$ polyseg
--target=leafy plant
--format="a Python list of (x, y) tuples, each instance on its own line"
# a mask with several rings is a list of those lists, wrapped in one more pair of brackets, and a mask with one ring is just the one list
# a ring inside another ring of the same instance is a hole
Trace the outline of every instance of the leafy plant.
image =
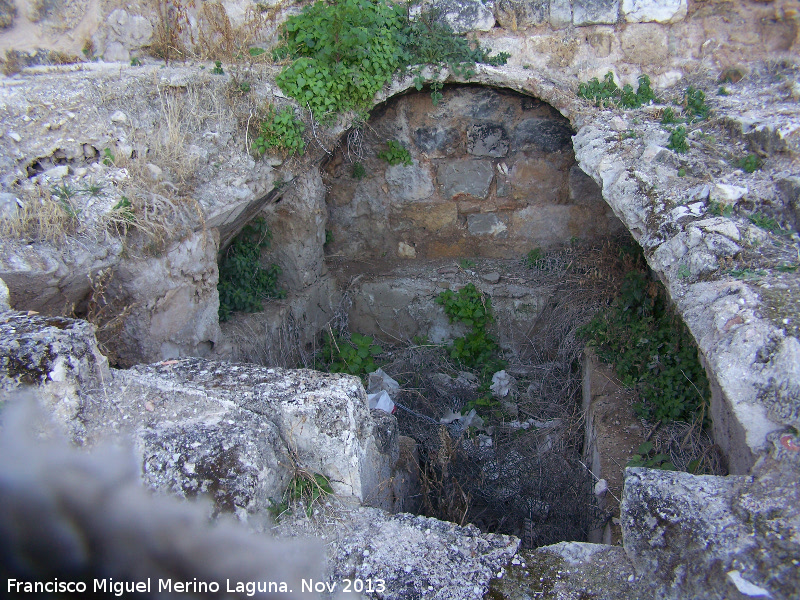
[(249, 55), (252, 57), (256, 57), (261, 55), (265, 53), (266, 51), (265, 49), (258, 47), (250, 47), (248, 51)]
[(685, 168), (684, 167), (680, 167), (677, 172), (678, 177), (685, 177), (687, 173)]
[(696, 89), (692, 86), (688, 86), (684, 96), (684, 106), (687, 117), (687, 122), (694, 122), (707, 119), (710, 113), (710, 107), (705, 102), (705, 93), (701, 90)]
[(385, 160), (389, 165), (394, 166), (402, 164), (406, 166), (411, 166), (413, 163), (410, 153), (402, 144), (394, 140), (387, 141), (387, 150), (378, 153), (378, 158)]
[[(306, 7), (301, 14), (290, 17), (282, 27), (283, 43), (273, 53), (273, 59), (280, 60), (288, 58), (293, 61), (281, 71), (276, 80), (281, 90), (322, 119), (339, 112), (369, 109), (376, 93), (389, 82), (394, 73), (415, 64), (449, 64), (455, 66), (489, 60), (500, 61), (502, 57), (488, 57), (488, 53), (472, 47), (464, 38), (457, 38), (444, 26), (438, 26), (423, 13), (413, 23), (409, 19), (404, 4), (383, 0), (337, 0), (332, 2), (318, 1)], [(446, 46), (445, 40), (450, 40), (451, 47)]]
[(103, 155), (102, 164), (106, 166), (112, 166), (115, 162), (115, 158), (112, 152), (109, 148), (104, 148)]
[(625, 84), (621, 90), (617, 85), (612, 72), (608, 72), (601, 83), (596, 77), (579, 85), (578, 96), (594, 102), (595, 106), (602, 108), (608, 106), (619, 106), (629, 109), (638, 108), (651, 101), (656, 101), (649, 77), (645, 73), (638, 78), (638, 86), (635, 93), (630, 84)]
[(642, 467), (665, 470), (674, 471), (677, 470), (671, 461), (670, 455), (665, 454), (654, 454), (654, 444), (648, 441), (640, 445), (636, 452), (628, 462), (626, 467)]
[(688, 330), (671, 308), (663, 286), (650, 280), (644, 272), (635, 269), (627, 274), (619, 294), (610, 307), (597, 313), (589, 324), (580, 328), (579, 333), (596, 351), (601, 360), (614, 365), (616, 373), (624, 385), (637, 389), (640, 401), (633, 406), (638, 415), (652, 420), (693, 420), (698, 413), (705, 417), (704, 407), (708, 405), (709, 387), (705, 372), (698, 359), (697, 348)]
[(219, 309), (220, 322), (228, 320), (234, 311), (255, 312), (263, 309), (263, 300), (267, 298), (282, 298), (286, 293), (278, 288), (277, 279), (281, 271), (280, 267), (274, 264), (265, 269), (260, 266), (260, 253), (269, 246), (271, 234), (263, 218), (258, 217), (245, 226), (229, 247), (220, 263), (218, 289), (220, 302)]
[(222, 66), (222, 62), (218, 60), (217, 60), (214, 67), (211, 71), (212, 74), (217, 75), (222, 75), (224, 74), (224, 70)]
[(270, 498), (271, 505), (269, 509), (275, 518), (287, 513), (291, 513), (292, 506), (301, 501), (304, 503), (304, 508), (307, 516), (311, 517), (315, 504), (324, 499), (333, 492), (329, 479), (321, 474), (299, 469), (291, 480), (280, 501)]
[(722, 96), (729, 96), (730, 94), (728, 90), (723, 86), (720, 86), (717, 91), (717, 95)]
[(375, 371), (379, 365), (375, 363), (375, 357), (383, 352), (382, 347), (374, 342), (374, 338), (357, 333), (351, 333), (349, 339), (327, 331), (324, 336), (323, 345), (315, 360), (320, 362), (322, 367), (330, 373), (347, 373), (353, 375), (363, 375)]
[(303, 136), (305, 124), (295, 117), (293, 109), (288, 106), (283, 107), (280, 111), (276, 112), (274, 106), (270, 105), (266, 117), (260, 126), (261, 134), (254, 140), (252, 148), (256, 155), (261, 155), (274, 148), (280, 151), (283, 156), (287, 157), (296, 154), (303, 155), (305, 148), (305, 142)]
[(361, 162), (355, 162), (353, 165), (351, 174), (352, 178), (359, 180), (363, 179), (366, 175), (366, 170), (364, 166)]
[(738, 161), (737, 166), (738, 166), (747, 173), (750, 174), (761, 168), (763, 164), (763, 162), (761, 158), (755, 154), (750, 153), (745, 157)]
[(688, 266), (684, 264), (679, 267), (677, 275), (682, 279), (686, 279), (690, 277), (691, 276), (691, 272)]
[(684, 126), (679, 126), (670, 133), (669, 139), (668, 148), (673, 150), (677, 153), (686, 153), (689, 149), (688, 143), (686, 137), (687, 133)]
[(135, 57), (134, 57), (131, 59), (130, 66), (133, 66), (131, 67), (141, 66), (142, 64), (139, 58)]
[(483, 378), (503, 368), (504, 363), (497, 356), (500, 346), (487, 331), (489, 324), (493, 322), (491, 298), (477, 289), (471, 282), (457, 292), (446, 290), (437, 295), (436, 303), (442, 306), (451, 323), (462, 323), (472, 329), (465, 336), (455, 339), (449, 349), (451, 358), (468, 368), (478, 370)]

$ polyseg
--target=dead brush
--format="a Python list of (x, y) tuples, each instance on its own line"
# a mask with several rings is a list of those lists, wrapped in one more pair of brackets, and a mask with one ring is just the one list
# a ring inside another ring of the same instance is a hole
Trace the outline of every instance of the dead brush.
[(450, 465), (457, 460), (464, 460), (466, 456), (459, 440), (454, 440), (444, 426), (439, 426), (439, 437), (440, 445), (435, 457), (426, 461), (416, 462), (420, 480), (423, 514), (464, 525), (470, 508), (470, 495), (466, 493), (458, 479), (450, 473)]
[(193, 42), (191, 32), (191, 23), (189, 15), (195, 6), (194, 0), (152, 0), (154, 11), (157, 17), (149, 50), (154, 57), (163, 59), (167, 65), (172, 60), (185, 60), (190, 54), (184, 38), (188, 35), (190, 46)]
[(123, 304), (119, 299), (110, 297), (107, 292), (114, 275), (114, 271), (111, 267), (99, 271), (93, 275), (88, 275), (90, 291), (85, 307), (78, 311), (74, 305), (65, 313), (74, 318), (84, 319), (95, 326), (95, 333), (100, 351), (108, 358), (110, 364), (114, 365), (118, 363), (120, 335), (123, 329), (126, 320), (134, 308), (133, 304)]
[(75, 232), (82, 226), (75, 208), (69, 203), (68, 199), (56, 199), (48, 188), (37, 185), (27, 188), (20, 189), (16, 192), (22, 204), (12, 215), (0, 218), (0, 234), (7, 239), (26, 239), (49, 242), (55, 244), (63, 241), (66, 236)]

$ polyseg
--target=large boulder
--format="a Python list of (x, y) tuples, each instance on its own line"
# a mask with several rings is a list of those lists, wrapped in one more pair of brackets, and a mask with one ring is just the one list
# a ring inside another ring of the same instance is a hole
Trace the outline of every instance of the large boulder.
[[(795, 598), (800, 585), (800, 507), (800, 476), (798, 451), (794, 449), (795, 461), (766, 459), (755, 469), (754, 476), (713, 477), (639, 468), (627, 468), (621, 516), (625, 549), (636, 570), (638, 577), (650, 582), (658, 598), (696, 598), (715, 599), (749, 597)], [(790, 436), (788, 446), (797, 448), (797, 438)]]

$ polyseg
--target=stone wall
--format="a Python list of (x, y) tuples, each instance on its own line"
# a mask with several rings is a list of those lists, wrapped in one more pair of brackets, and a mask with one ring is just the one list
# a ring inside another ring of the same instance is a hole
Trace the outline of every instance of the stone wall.
[[(566, 244), (573, 238), (591, 239), (622, 230), (620, 224), (600, 195), (596, 184), (576, 166), (571, 144), (572, 131), (568, 121), (547, 104), (533, 98), (499, 90), (467, 86), (445, 88), (443, 99), (435, 106), (429, 93), (409, 93), (376, 109), (366, 126), (348, 134), (357, 143), (343, 144), (327, 166), (329, 225), (334, 240), (326, 246), (329, 254), (359, 259), (452, 257), (456, 256), (517, 257), (536, 247), (551, 247)], [(391, 166), (377, 155), (387, 150), (389, 141), (397, 141), (409, 151), (412, 163)], [(361, 179), (353, 175), (357, 163), (366, 173)]]

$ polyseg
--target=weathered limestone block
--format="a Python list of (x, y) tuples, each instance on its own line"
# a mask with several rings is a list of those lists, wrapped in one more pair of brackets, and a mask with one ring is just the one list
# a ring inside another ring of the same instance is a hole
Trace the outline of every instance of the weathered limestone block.
[(509, 148), (509, 141), (508, 134), (502, 125), (490, 123), (482, 123), (471, 126), (467, 132), (467, 148), (469, 153), (475, 156), (488, 156), (497, 158), (507, 156)]
[(549, 20), (550, 24), (554, 29), (562, 29), (571, 25), (573, 16), (572, 13), (572, 5), (570, 0), (550, 0)]
[(107, 243), (95, 245), (79, 244), (68, 240), (58, 247), (42, 244), (23, 245), (0, 240), (0, 276), (9, 287), (11, 303), (20, 310), (34, 310), (49, 314), (62, 314), (65, 309), (79, 304), (87, 297), (91, 290), (90, 276), (115, 264), (122, 250), (122, 243), (118, 240), (109, 239)]
[(417, 128), (414, 132), (414, 142), (418, 149), (426, 154), (431, 158), (438, 158), (450, 155), (455, 153), (461, 140), (460, 132), (454, 127), (428, 126)]
[(660, 65), (668, 59), (668, 35), (664, 28), (657, 24), (645, 24), (635, 27), (629, 27), (620, 33), (620, 46), (626, 61), (634, 64), (645, 65)]
[(636, 577), (633, 567), (621, 546), (575, 542), (561, 542), (548, 546), (540, 547), (534, 550), (521, 550), (505, 568), (504, 576), (491, 582), (490, 595), (510, 600), (523, 600), (529, 598), (548, 600), (564, 600), (576, 598), (598, 598), (620, 600), (642, 600), (651, 598), (646, 583)]
[(392, 193), (399, 199), (405, 201), (416, 201), (423, 200), (432, 196), (434, 192), (433, 180), (429, 169), (421, 165), (415, 160), (413, 166), (397, 165), (387, 167), (385, 174), (386, 181)]
[[(509, 536), (493, 534), (482, 534), (473, 524), (463, 527), (434, 519), (406, 514), (392, 515), (370, 508), (360, 508), (349, 513), (349, 517), (335, 524), (335, 529), (325, 536), (338, 541), (331, 547), (329, 558), (333, 579), (340, 581), (346, 577), (355, 577), (363, 580), (380, 578), (384, 580), (387, 588), (381, 597), (392, 600), (430, 595), (433, 587), (437, 597), (450, 600), (467, 600), (484, 597), (490, 581), (515, 554), (520, 540)], [(285, 531), (290, 531), (291, 524), (287, 522)]]
[(5, 283), (1, 278), (0, 281), (0, 312), (7, 311), (11, 309), (10, 302), (10, 297), (8, 288)]
[(104, 60), (121, 62), (130, 61), (131, 51), (135, 51), (149, 44), (153, 35), (153, 27), (149, 19), (140, 15), (130, 15), (126, 10), (116, 9), (109, 14), (103, 26), (95, 33), (94, 38), (96, 52), (103, 56)]
[(499, 25), (504, 28), (514, 31), (542, 24), (548, 22), (549, 18), (549, 8), (550, 0), (499, 0), (494, 7), (494, 15)]
[(678, 21), (684, 18), (687, 13), (687, 0), (622, 0), (622, 12), (627, 22), (649, 22), (670, 23)]
[(170, 244), (162, 256), (137, 258), (122, 261), (117, 268), (111, 288), (113, 294), (120, 302), (131, 306), (131, 313), (125, 322), (123, 344), (118, 353), (123, 360), (133, 363), (167, 359), (190, 355), (204, 355), (211, 351), (219, 336), (218, 313), (219, 304), (217, 286), (218, 279), (217, 256), (218, 237), (216, 230), (194, 232), (181, 241)]
[(263, 259), (266, 264), (277, 263), (282, 271), (280, 286), (291, 291), (301, 291), (316, 283), (324, 275), (323, 252), (327, 219), (327, 210), (325, 204), (325, 189), (319, 171), (311, 169), (295, 178), (290, 191), (285, 194), (281, 202), (265, 208), (266, 220), (272, 234), (269, 252), (264, 255)]
[(651, 582), (659, 598), (697, 598), (718, 599), (747, 596), (760, 596), (781, 599), (794, 598), (800, 586), (800, 571), (797, 567), (800, 548), (800, 472), (795, 465), (766, 458), (755, 470), (753, 477), (716, 477), (638, 468), (627, 468), (621, 515), (625, 549), (639, 577)]
[(493, 213), (468, 214), (467, 221), (468, 231), (474, 235), (502, 236), (508, 229), (506, 225), (497, 214)]
[(572, 133), (568, 125), (549, 119), (531, 118), (520, 122), (515, 128), (513, 134), (514, 148), (518, 150), (538, 150), (544, 152), (556, 152), (568, 149), (571, 144)]
[(88, 390), (99, 389), (111, 379), (106, 358), (100, 353), (94, 334), (94, 327), (85, 321), (60, 317), (48, 317), (7, 310), (0, 318), (0, 392), (7, 392), (30, 386), (38, 386), (42, 400), (51, 412), (63, 423), (79, 419), (84, 408), (80, 393)]
[(755, 109), (747, 111), (742, 114), (726, 117), (725, 121), (732, 131), (748, 141), (753, 151), (770, 155), (777, 153), (788, 153), (795, 156), (800, 154), (800, 119), (787, 107), (771, 107), (767, 109)]
[(489, 31), (495, 25), (495, 18), (492, 10), (479, 0), (433, 0), (431, 3), (434, 8), (442, 11), (439, 18), (450, 26), (454, 33), (463, 34), (472, 31)]
[(490, 161), (465, 159), (467, 160), (455, 160), (448, 163), (443, 163), (438, 170), (438, 182), (444, 196), (450, 198), (460, 194), (464, 194), (479, 198), (486, 198), (489, 192), (489, 188), (494, 175), (494, 170)]
[(393, 416), (376, 422), (367, 406), (366, 395), (358, 379), (354, 377), (191, 359), (135, 367), (126, 371), (113, 371), (113, 378), (106, 376), (106, 387), (82, 385), (83, 399), (79, 413), (56, 413), (56, 420), (77, 443), (92, 446), (108, 438), (132, 438), (142, 461), (144, 479), (154, 488), (191, 498), (204, 492), (210, 496), (217, 511), (251, 515), (270, 508), (269, 497), (279, 499), (297, 470), (325, 475), (340, 498), (392, 507), (390, 479), (399, 454), (396, 422)]
[(577, 26), (600, 24), (613, 24), (617, 22), (619, 14), (619, 0), (573, 0), (572, 6), (573, 18), (573, 24)]

